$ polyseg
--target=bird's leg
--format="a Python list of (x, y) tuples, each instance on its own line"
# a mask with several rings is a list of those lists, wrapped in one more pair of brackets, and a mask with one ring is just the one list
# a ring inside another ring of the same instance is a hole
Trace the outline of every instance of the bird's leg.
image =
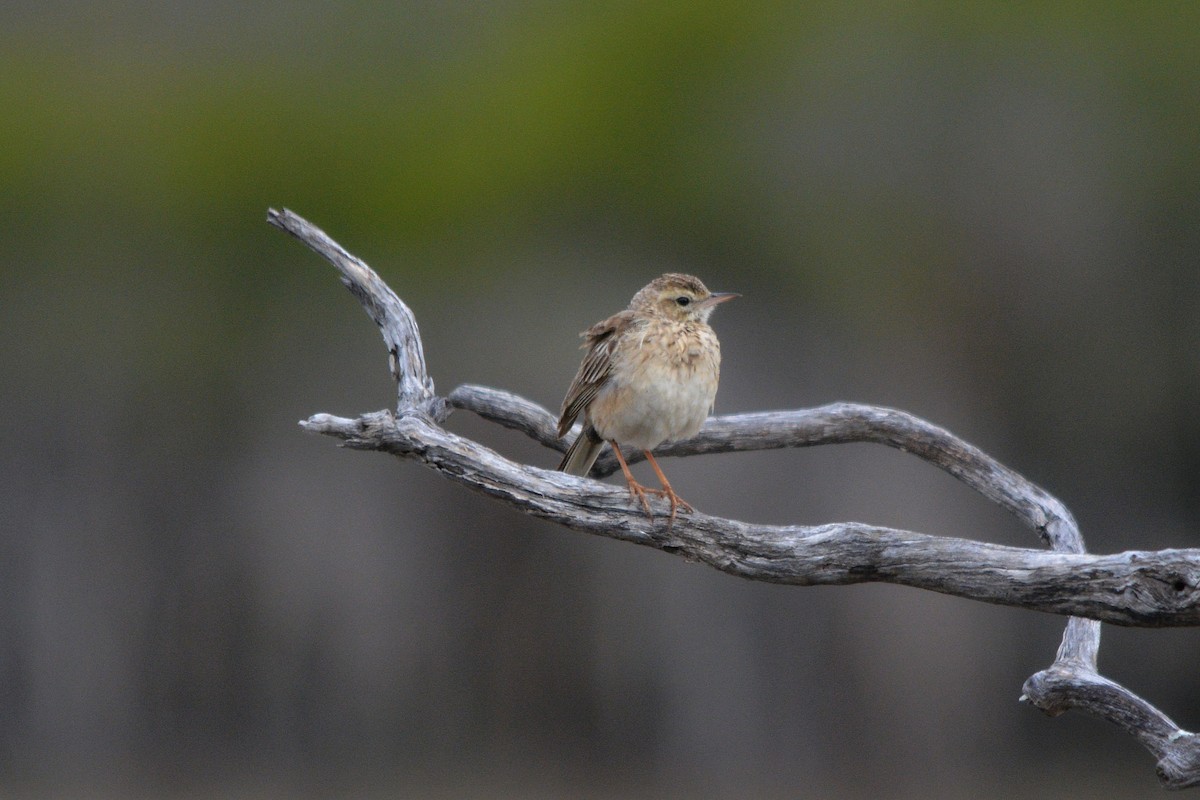
[(662, 484), (662, 490), (646, 490), (657, 495), (666, 497), (671, 502), (671, 511), (668, 526), (670, 528), (675, 518), (677, 509), (681, 508), (689, 512), (694, 511), (693, 507), (679, 496), (674, 490), (652, 454), (648, 451), (643, 451), (648, 461)]
[[(634, 478), (616, 442), (610, 441), (612, 447), (628, 485), (630, 494), (640, 502), (648, 517), (653, 519), (653, 515), (646, 499), (646, 493), (659, 494), (656, 490), (650, 489), (638, 483)], [(672, 507), (672, 517), (675, 511)]]

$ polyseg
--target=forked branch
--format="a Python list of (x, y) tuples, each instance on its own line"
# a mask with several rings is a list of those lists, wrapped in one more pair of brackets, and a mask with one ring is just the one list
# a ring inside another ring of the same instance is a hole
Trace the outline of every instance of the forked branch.
[[(936, 465), (1009, 512), (1039, 535), (1051, 550), (1004, 547), (963, 538), (941, 537), (850, 522), (811, 526), (757, 525), (695, 513), (679, 516), (670, 528), (663, 515), (651, 521), (623, 488), (516, 463), (439, 425), (453, 406), (522, 432), (551, 448), (562, 449), (550, 412), (516, 395), (480, 386), (460, 386), (443, 400), (434, 393), (413, 314), (376, 274), (315, 227), (290, 211), (269, 210), (268, 221), (296, 237), (331, 262), (384, 334), (398, 388), (398, 408), (349, 419), (319, 413), (300, 423), (307, 430), (341, 438), (347, 447), (385, 451), (418, 461), (449, 478), (520, 511), (587, 532), (656, 547), (749, 579), (800, 585), (889, 582), (1070, 617), (1054, 663), (1026, 681), (1021, 698), (1051, 715), (1078, 709), (1118, 724), (1156, 755), (1158, 777), (1169, 789), (1200, 785), (1200, 736), (1180, 729), (1167, 716), (1124, 687), (1098, 674), (1096, 667), (1101, 621), (1134, 626), (1200, 626), (1200, 550), (1130, 551), (1106, 556), (1087, 554), (1075, 519), (1058, 499), (949, 432), (902, 411), (845, 403), (812, 409), (711, 418), (696, 438), (663, 446), (658, 452), (675, 456), (869, 441), (897, 448)], [(616, 469), (609, 455), (596, 464), (599, 475)]]

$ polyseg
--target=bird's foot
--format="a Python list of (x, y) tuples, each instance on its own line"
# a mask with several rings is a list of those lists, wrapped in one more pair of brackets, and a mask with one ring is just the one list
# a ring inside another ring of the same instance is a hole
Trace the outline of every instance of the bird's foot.
[(655, 471), (662, 485), (662, 489), (652, 489), (637, 482), (629, 468), (617, 444), (613, 441), (612, 446), (626, 480), (631, 496), (640, 502), (648, 518), (653, 521), (654, 517), (647, 499), (647, 495), (668, 499), (671, 505), (671, 509), (667, 529), (670, 531), (679, 509), (690, 512), (694, 510), (692, 506), (682, 499), (673, 489), (650, 452), (644, 451), (648, 461)]
[(654, 489), (638, 484), (636, 492), (631, 484), (630, 490), (642, 503), (648, 516), (653, 520), (653, 515), (645, 498), (646, 495), (652, 495), (659, 498), (664, 498), (670, 502), (670, 514), (668, 520), (668, 532), (672, 527), (678, 511), (693, 512), (694, 508), (674, 491), (669, 485), (659, 489)]
[(654, 516), (652, 512), (646, 496), (651, 495), (660, 496), (663, 490), (652, 489), (641, 484), (631, 478), (628, 482), (628, 488), (631, 496), (641, 504), (648, 518), (653, 520)]
[(684, 500), (668, 485), (655, 493), (668, 499), (671, 505), (671, 509), (668, 524), (668, 530), (669, 532), (676, 517), (677, 510), (682, 510), (689, 513), (693, 512), (694, 508)]

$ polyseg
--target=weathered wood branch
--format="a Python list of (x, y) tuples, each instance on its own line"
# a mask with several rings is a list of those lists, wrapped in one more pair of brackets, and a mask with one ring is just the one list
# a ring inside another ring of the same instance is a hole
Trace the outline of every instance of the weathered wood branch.
[[(480, 386), (459, 386), (444, 400), (434, 393), (413, 314), (374, 272), (296, 214), (271, 210), (267, 218), (329, 260), (384, 334), (398, 386), (398, 409), (348, 419), (320, 413), (301, 423), (304, 429), (337, 437), (348, 447), (383, 451), (417, 461), (516, 510), (579, 530), (654, 547), (748, 579), (800, 585), (890, 582), (998, 604), (1071, 616), (1053, 664), (1026, 680), (1021, 698), (1053, 716), (1075, 708), (1117, 724), (1156, 756), (1158, 777), (1168, 789), (1200, 785), (1200, 736), (1181, 729), (1157, 708), (1096, 671), (1101, 622), (1140, 626), (1200, 625), (1200, 550), (1132, 551), (1110, 555), (1087, 554), (1075, 519), (1058, 499), (949, 432), (902, 411), (845, 403), (804, 410), (734, 415), (710, 419), (696, 438), (660, 447), (662, 455), (685, 455), (870, 441), (894, 447), (934, 464), (1008, 511), (1038, 534), (1051, 550), (1016, 548), (849, 522), (812, 526), (765, 526), (694, 513), (679, 516), (669, 528), (664, 515), (650, 521), (623, 488), (517, 463), (476, 442), (447, 431), (439, 425), (452, 407), (470, 410), (560, 451), (566, 445), (554, 435), (555, 418), (546, 410), (516, 395)], [(596, 464), (600, 475), (616, 469), (609, 455)]]
[(327, 260), (339, 271), (342, 282), (359, 301), (380, 330), (389, 351), (389, 368), (398, 385), (397, 409), (409, 412), (419, 411), (442, 421), (450, 412), (442, 399), (437, 397), (426, 366), (422, 343), (415, 317), (411, 311), (372, 269), (302, 217), (286, 210), (279, 212), (271, 208), (268, 212), (268, 222), (295, 237)]
[(1185, 550), (1098, 555), (1017, 548), (960, 538), (942, 537), (853, 522), (808, 526), (759, 525), (694, 513), (679, 518), (668, 531), (664, 519), (650, 520), (624, 488), (513, 462), (479, 443), (448, 431), (421, 416), (398, 416), (385, 411), (352, 419), (319, 414), (301, 423), (305, 429), (341, 438), (348, 447), (383, 451), (425, 462), (456, 482), (496, 497), (514, 509), (574, 528), (662, 549), (748, 579), (799, 585), (889, 582), (994, 603), (1059, 614), (1073, 614), (1123, 625), (1175, 626), (1200, 624), (1200, 610), (1193, 591), (1179, 590), (1179, 574), (1199, 578), (1200, 550)]

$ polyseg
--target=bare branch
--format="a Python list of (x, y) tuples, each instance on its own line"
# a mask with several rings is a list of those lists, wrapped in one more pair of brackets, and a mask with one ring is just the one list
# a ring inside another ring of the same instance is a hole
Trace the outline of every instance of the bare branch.
[[(1045, 542), (1061, 552), (1086, 552), (1075, 521), (1062, 503), (1032, 483), (944, 429), (903, 411), (859, 404), (837, 403), (812, 409), (751, 413), (709, 418), (698, 435), (685, 441), (669, 442), (654, 451), (657, 456), (683, 456), (863, 442), (883, 444), (913, 454), (941, 468), (1002, 507), (1039, 533)], [(523, 432), (545, 445), (563, 451), (571, 437), (557, 438), (555, 418), (547, 410), (511, 393), (475, 385), (458, 386), (447, 398), (454, 407), (470, 410), (491, 421)], [(617, 470), (617, 461), (607, 449), (592, 473), (602, 477)], [(641, 458), (631, 453), (629, 461)]]
[(398, 385), (398, 409), (420, 410), (441, 421), (449, 412), (441, 399), (436, 397), (433, 382), (428, 373), (417, 323), (411, 311), (369, 266), (346, 251), (323, 231), (289, 210), (268, 209), (268, 222), (293, 236), (332, 264), (340, 272), (342, 282), (360, 302), (371, 318), (380, 329), (389, 351), (389, 368)]
[(1087, 668), (1062, 668), (1057, 664), (1032, 676), (1026, 683), (1020, 701), (1031, 702), (1052, 717), (1074, 708), (1113, 722), (1136, 739), (1157, 758), (1156, 773), (1164, 786), (1173, 789), (1191, 788), (1200, 785), (1200, 736), (1180, 729), (1162, 712), (1124, 687)]
[[(397, 417), (385, 411), (353, 420), (319, 414), (300, 424), (307, 430), (337, 436), (352, 448), (378, 450), (421, 461), (455, 481), (495, 497), (515, 510), (552, 520), (569, 527), (661, 549), (747, 579), (797, 585), (821, 585), (888, 582), (989, 602), (1060, 614), (1076, 614), (1121, 625), (1174, 626), (1199, 624), (1200, 549), (1132, 552), (1106, 556), (1025, 549), (849, 522), (812, 526), (774, 526), (753, 524), (695, 513), (679, 517), (668, 531), (665, 516), (651, 521), (624, 488), (516, 463), (476, 442), (450, 432), (418, 416)], [(1180, 588), (1180, 575), (1187, 575), (1191, 582)]]
[[(330, 260), (385, 334), (400, 387), (397, 412), (377, 412), (350, 419), (320, 414), (300, 423), (307, 430), (337, 437), (348, 447), (386, 451), (419, 462), (514, 509), (587, 532), (654, 547), (745, 578), (798, 585), (888, 582), (994, 603), (1071, 616), (1053, 665), (1029, 678), (1020, 697), (1053, 716), (1074, 708), (1111, 721), (1132, 735), (1156, 756), (1158, 777), (1169, 789), (1200, 785), (1200, 736), (1183, 730), (1151, 704), (1096, 671), (1101, 622), (1150, 627), (1200, 625), (1200, 550), (1131, 551), (1112, 555), (1088, 555), (1073, 516), (1058, 499), (944, 429), (898, 410), (842, 403), (814, 409), (735, 415), (711, 419), (697, 437), (660, 448), (662, 455), (684, 455), (869, 441), (900, 449), (936, 465), (1011, 513), (1038, 533), (1053, 551), (1018, 548), (847, 522), (815, 526), (763, 526), (696, 513), (682, 515), (669, 527), (663, 515), (650, 521), (623, 488), (513, 462), (480, 444), (439, 427), (450, 404), (523, 432), (549, 447), (562, 451), (550, 412), (518, 396), (481, 386), (460, 386), (444, 401), (436, 397), (426, 371), (415, 322), (407, 308), (372, 271), (294, 213), (271, 211), (268, 218)], [(610, 462), (602, 458), (595, 472), (609, 475)]]

